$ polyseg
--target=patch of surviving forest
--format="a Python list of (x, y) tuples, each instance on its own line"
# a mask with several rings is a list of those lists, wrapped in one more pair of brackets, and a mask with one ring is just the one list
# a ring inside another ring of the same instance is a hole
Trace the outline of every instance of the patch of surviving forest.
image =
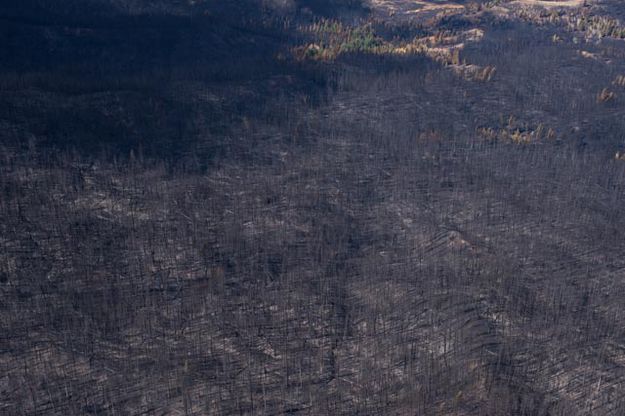
[(235, 1), (29, 0), (0, 5), (0, 414), (13, 415), (281, 415), (625, 415), (625, 19), (625, 7), (617, 0), (416, 1), (394, 0), (247, 0)]

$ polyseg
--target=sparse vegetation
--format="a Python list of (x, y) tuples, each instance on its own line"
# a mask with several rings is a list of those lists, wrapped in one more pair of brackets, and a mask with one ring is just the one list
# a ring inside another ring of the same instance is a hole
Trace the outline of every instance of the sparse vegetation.
[(592, 39), (608, 38), (621, 39), (625, 39), (625, 29), (619, 20), (608, 16), (590, 14), (587, 9), (547, 9), (540, 7), (525, 7), (517, 10), (515, 15), (522, 19), (541, 25), (560, 25), (573, 32), (581, 32), (585, 38)]

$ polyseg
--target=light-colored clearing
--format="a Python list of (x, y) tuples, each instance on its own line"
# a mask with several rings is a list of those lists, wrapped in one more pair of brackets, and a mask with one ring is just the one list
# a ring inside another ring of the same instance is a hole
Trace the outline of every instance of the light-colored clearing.
[(564, 7), (582, 7), (586, 1), (582, 0), (523, 0), (519, 0), (511, 3), (515, 4), (535, 6), (539, 6), (547, 8)]
[(385, 12), (391, 16), (404, 15), (413, 15), (426, 12), (435, 12), (449, 10), (459, 10), (464, 9), (464, 6), (451, 1), (444, 0), (436, 1), (412, 0), (370, 0), (370, 3), (373, 9)]

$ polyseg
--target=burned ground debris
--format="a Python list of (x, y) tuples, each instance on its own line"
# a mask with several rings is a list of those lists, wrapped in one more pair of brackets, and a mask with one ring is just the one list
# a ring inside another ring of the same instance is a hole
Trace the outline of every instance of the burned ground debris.
[(624, 7), (612, 1), (369, 2), (313, 1), (136, 1), (48, 2), (29, 0), (18, 6), (0, 5), (0, 302), (0, 413), (10, 415), (160, 414), (209, 415), (619, 415), (625, 413), (625, 157), (625, 44), (621, 38)]

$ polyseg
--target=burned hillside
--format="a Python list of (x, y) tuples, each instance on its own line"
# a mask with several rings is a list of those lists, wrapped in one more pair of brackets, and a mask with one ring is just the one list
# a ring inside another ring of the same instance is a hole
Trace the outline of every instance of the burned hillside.
[(30, 2), (0, 6), (0, 341), (0, 413), (10, 415), (278, 415), (619, 415), (625, 412), (625, 331), (623, 327), (625, 283), (625, 36), (622, 7), (617, 1), (355, 1), (136, 2), (132, 1)]

